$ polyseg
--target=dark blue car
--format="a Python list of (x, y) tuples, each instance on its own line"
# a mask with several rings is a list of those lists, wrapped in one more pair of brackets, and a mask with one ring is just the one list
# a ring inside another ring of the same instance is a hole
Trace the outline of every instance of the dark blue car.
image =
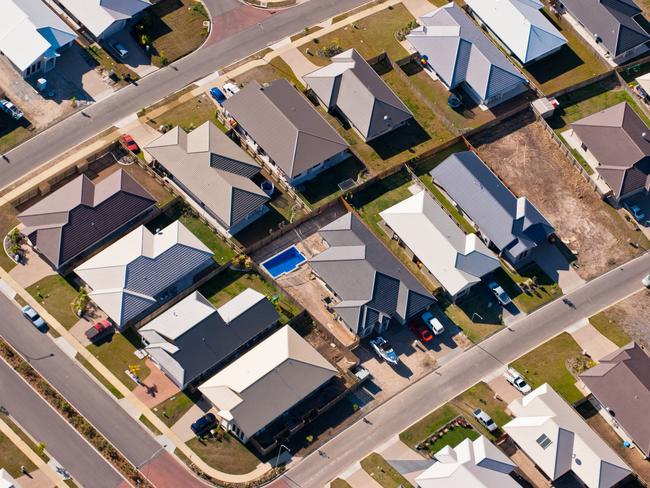
[(210, 429), (214, 428), (217, 424), (217, 420), (215, 414), (209, 413), (199, 419), (191, 425), (191, 429), (196, 436), (200, 437), (207, 433)]
[(210, 89), (210, 94), (215, 101), (220, 104), (226, 100), (226, 96), (223, 93), (218, 87), (215, 87)]

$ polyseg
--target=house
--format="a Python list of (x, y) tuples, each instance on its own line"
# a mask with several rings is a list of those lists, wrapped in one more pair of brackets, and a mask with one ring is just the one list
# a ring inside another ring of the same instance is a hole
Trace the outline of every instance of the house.
[(457, 488), (461, 487), (484, 488), (522, 488), (510, 475), (517, 466), (485, 437), (481, 435), (473, 441), (468, 438), (464, 440), (454, 448), (448, 445), (434, 454), (434, 463), (416, 478), (418, 488)]
[(121, 329), (153, 310), (192, 285), (196, 277), (214, 263), (211, 251), (179, 221), (175, 221), (163, 229), (153, 233), (143, 226), (137, 228), (78, 267), (74, 271), (92, 290), (88, 295), (108, 316)]
[(431, 274), (445, 289), (454, 300), (468, 293), (473, 285), (480, 282), (482, 277), (500, 267), (500, 261), (475, 234), (467, 235), (425, 190), (416, 194), (383, 211), (380, 215), (387, 227), (390, 236), (399, 240), (407, 249), (413, 260), (422, 264), (422, 271)]
[(245, 442), (264, 430), (268, 425), (308, 398), (318, 395), (320, 389), (338, 375), (337, 370), (294, 330), (288, 324), (254, 347), (200, 386), (199, 390), (216, 408), (222, 426)]
[(257, 81), (252, 81), (232, 97), (223, 102), (223, 107), (234, 120), (235, 130), (242, 139), (265, 163), (269, 169), (295, 186), (313, 178), (322, 171), (339, 163), (349, 156), (348, 145), (303, 96), (284, 79), (280, 79), (262, 87)]
[(485, 26), (508, 51), (523, 65), (530, 64), (558, 51), (558, 50), (568, 42), (540, 10), (545, 6), (538, 0), (467, 0), (466, 4), (470, 9), (470, 14), (478, 20), (481, 26)]
[(650, 404), (650, 358), (638, 344), (631, 343), (605, 357), (601, 358), (599, 364), (587, 370), (580, 375), (581, 380), (591, 393), (596, 403), (604, 409), (603, 415), (616, 422), (632, 440), (646, 458), (650, 458), (650, 424), (647, 420), (647, 409)]
[(577, 137), (579, 146), (575, 149), (586, 159), (597, 161), (597, 171), (612, 190), (613, 197), (617, 201), (640, 192), (647, 192), (650, 188), (650, 129), (626, 101), (618, 104), (574, 122), (571, 126), (571, 133)]
[(534, 251), (541, 249), (555, 238), (553, 227), (526, 197), (516, 197), (485, 164), (477, 155), (469, 151), (463, 151), (451, 155), (430, 172), (434, 183), (440, 187), (466, 218), (471, 220), (488, 246), (492, 246), (513, 266), (520, 267), (534, 259)]
[(576, 479), (587, 488), (607, 488), (615, 486), (631, 474), (631, 469), (625, 463), (586, 423), (578, 413), (547, 384), (543, 384), (525, 396), (510, 403), (508, 409), (517, 417), (503, 426), (505, 431), (536, 465), (541, 472), (552, 482), (567, 481)]
[(60, 53), (73, 43), (77, 37), (73, 30), (52, 10), (41, 0), (0, 0), (0, 9), (3, 19), (0, 23), (0, 52), (6, 56), (24, 79), (36, 73), (46, 72), (55, 67), (56, 60)]
[(647, 43), (650, 38), (639, 22), (642, 16), (641, 9), (631, 0), (561, 0), (561, 4), (568, 13), (580, 23), (607, 52), (616, 64), (622, 64), (626, 61), (645, 53), (649, 50)]
[(275, 308), (265, 296), (255, 290), (248, 288), (217, 309), (198, 291), (193, 293), (149, 322), (138, 330), (150, 359), (181, 389), (212, 375), (219, 367), (248, 349), (258, 340), (273, 329), (279, 320), (279, 316)]
[(359, 135), (367, 142), (401, 127), (413, 118), (412, 113), (384, 82), (374, 70), (355, 49), (350, 49), (331, 58), (332, 64), (318, 69), (303, 77), (305, 81), (328, 111), (335, 111), (342, 116)]
[(123, 29), (143, 11), (151, 5), (150, 0), (53, 0), (70, 16), (98, 40), (105, 40)]
[(313, 257), (309, 262), (313, 271), (326, 287), (332, 291), (340, 301), (332, 306), (338, 317), (352, 332), (360, 337), (365, 337), (374, 332), (379, 333), (385, 330), (392, 321), (404, 324), (432, 305), (436, 300), (354, 214), (348, 213), (320, 229), (319, 233), (327, 249)]
[(18, 485), (12, 476), (8, 473), (6, 469), (0, 467), (0, 488), (20, 488), (20, 485)]
[(419, 18), (421, 25), (410, 32), (406, 37), (407, 41), (422, 55), (427, 57), (428, 65), (449, 90), (461, 88), (478, 104), (487, 107), (493, 107), (528, 90), (528, 82), (505, 56), (483, 33), (456, 3), (452, 2)]
[(110, 241), (154, 210), (156, 200), (125, 171), (120, 170), (95, 183), (83, 174), (79, 176), (18, 215), (18, 219), (24, 226), (22, 232), (38, 252), (57, 270), (65, 270), (76, 261), (91, 253), (102, 245)]
[(145, 149), (164, 169), (169, 179), (197, 205), (211, 216), (228, 232), (235, 234), (269, 210), (265, 205), (269, 198), (259, 185), (250, 180), (259, 174), (261, 168), (251, 157), (211, 122), (207, 121), (199, 127), (188, 133), (179, 127), (175, 127), (149, 144)]

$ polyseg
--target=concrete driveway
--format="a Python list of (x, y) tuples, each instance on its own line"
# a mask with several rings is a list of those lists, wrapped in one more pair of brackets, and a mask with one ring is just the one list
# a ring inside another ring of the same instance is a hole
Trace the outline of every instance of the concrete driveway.
[(506, 405), (510, 404), (513, 401), (521, 398), (522, 394), (516, 389), (508, 383), (503, 374), (499, 374), (487, 382), (490, 387), (495, 393), (498, 397), (502, 399)]
[[(650, 220), (650, 195), (644, 194), (638, 194), (631, 197), (625, 199), (624, 202), (629, 205), (635, 205), (639, 207), (646, 217), (646, 225), (638, 224), (641, 231), (647, 238), (650, 238), (650, 228), (647, 224)], [(623, 212), (631, 216), (627, 210), (620, 210)]]
[[(303, 81), (303, 76), (304, 76), (318, 69), (319, 67), (311, 62), (299, 49), (294, 47), (282, 53), (280, 57), (288, 64), (298, 79)], [(302, 81), (305, 86), (306, 86), (306, 82)]]
[(188, 441), (195, 437), (195, 436), (190, 427), (195, 421), (210, 411), (215, 414), (217, 413), (216, 409), (206, 400), (202, 398), (202, 399), (192, 406), (170, 429), (184, 442)]
[[(135, 72), (138, 76), (143, 77), (158, 70), (157, 66), (152, 65), (150, 57), (131, 35), (126, 28), (116, 34), (102, 43), (102, 47), (110, 53), (117, 60)], [(117, 55), (112, 45), (117, 42), (121, 43), (128, 51), (128, 55), (121, 60)]]
[(565, 294), (574, 290), (585, 283), (561, 252), (555, 245), (543, 246), (543, 247), (536, 251), (535, 257), (535, 261), (552, 280), (558, 283)]
[(48, 276), (56, 274), (56, 271), (45, 261), (28, 245), (23, 245), (24, 261), (16, 266), (8, 273), (24, 288), (26, 288)]
[(99, 101), (111, 95), (114, 91), (114, 87), (105, 81), (96, 69), (97, 63), (85, 52), (81, 46), (77, 44), (72, 44), (61, 56), (57, 61), (56, 67), (54, 71), (65, 78), (86, 94), (85, 99), (92, 101)]
[(619, 349), (615, 344), (603, 335), (586, 320), (584, 326), (570, 332), (574, 339), (587, 354), (593, 359), (597, 361)]

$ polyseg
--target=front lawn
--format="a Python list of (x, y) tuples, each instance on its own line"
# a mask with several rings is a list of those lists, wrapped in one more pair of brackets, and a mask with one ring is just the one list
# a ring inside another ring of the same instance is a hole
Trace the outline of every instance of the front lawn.
[(17, 478), (25, 474), (20, 470), (23, 465), (29, 473), (37, 469), (36, 467), (22, 451), (14, 444), (10, 440), (4, 433), (0, 432), (0, 467), (6, 469), (7, 471), (12, 477)]
[(136, 367), (139, 378), (144, 381), (149, 376), (150, 372), (144, 361), (135, 356), (135, 350), (143, 347), (138, 334), (130, 329), (122, 333), (116, 332), (107, 340), (98, 344), (92, 344), (87, 347), (88, 351), (94, 356), (107, 368), (128, 388), (132, 390), (136, 388), (137, 384), (125, 373), (131, 367)]
[(330, 488), (353, 488), (348, 482), (340, 478), (336, 478), (330, 482)]
[[(501, 284), (506, 292), (511, 298), (517, 307), (524, 313), (530, 313), (550, 301), (562, 295), (562, 291), (558, 284), (552, 281), (550, 277), (535, 263), (532, 263), (515, 272), (505, 265), (495, 271), (493, 275), (498, 283)], [(530, 286), (531, 283), (536, 283), (537, 288), (533, 290)], [(524, 283), (528, 285), (528, 291), (525, 291)]]
[[(19, 222), (16, 217), (18, 212), (9, 202), (0, 207), (0, 239), (2, 239), (0, 243), (3, 243), (5, 237)], [(9, 257), (2, 247), (0, 250), (0, 265), (4, 270), (9, 271), (15, 267), (17, 263)]]
[(442, 427), (458, 416), (459, 412), (455, 407), (450, 404), (447, 404), (435, 410), (408, 428), (399, 435), (401, 441), (410, 447), (414, 447), (415, 444), (419, 443), (434, 433)]
[(589, 318), (589, 322), (602, 334), (618, 346), (622, 347), (630, 343), (632, 339), (617, 322), (609, 317), (606, 310), (605, 310)]
[(152, 118), (147, 115), (147, 112), (143, 115), (148, 125), (157, 130), (162, 126), (170, 128), (178, 126), (182, 128), (185, 132), (190, 132), (207, 121), (214, 123), (221, 131), (226, 132), (226, 128), (219, 121), (217, 117), (217, 110), (216, 106), (209, 98), (209, 96), (204, 93), (190, 99), (180, 102), (172, 102), (168, 110)]
[(157, 416), (169, 427), (173, 426), (202, 396), (198, 390), (194, 393), (189, 393), (182, 391), (167, 399), (152, 409)]
[(362, 468), (380, 485), (385, 488), (413, 488), (413, 486), (380, 455), (376, 453), (372, 453), (360, 462)]
[(68, 330), (78, 322), (79, 318), (73, 310), (73, 303), (78, 295), (78, 291), (72, 286), (73, 285), (58, 274), (45, 277), (36, 283), (28, 287), (26, 291), (40, 303), (60, 324)]
[(582, 393), (575, 387), (576, 379), (567, 368), (567, 361), (580, 355), (582, 350), (569, 333), (564, 332), (521, 357), (512, 363), (512, 367), (523, 375), (533, 389), (544, 383), (548, 383), (568, 402), (572, 404), (583, 398)]
[(490, 432), (473, 419), (473, 411), (478, 408), (488, 413), (496, 424), (501, 428), (512, 419), (505, 411), (507, 405), (501, 400), (495, 399), (495, 393), (485, 382), (480, 382), (455, 398), (452, 402), (461, 412), (470, 421), (486, 436), (493, 439), (496, 438), (494, 434)]
[(428, 448), (431, 453), (435, 453), (447, 446), (454, 448), (466, 439), (474, 440), (481, 436), (478, 431), (471, 427), (456, 427), (451, 429), (429, 445)]
[(439, 304), (445, 313), (463, 332), (468, 339), (474, 343), (479, 343), (487, 337), (503, 328), (502, 321), (502, 307), (495, 305), (496, 301), (493, 295), (483, 287), (478, 287), (466, 297), (463, 297), (455, 303), (450, 302), (442, 297), (439, 300)]
[(220, 430), (217, 438), (193, 439), (187, 442), (187, 446), (191, 448), (200, 458), (210, 466), (220, 471), (231, 474), (245, 474), (254, 470), (261, 462), (245, 445), (231, 435)]

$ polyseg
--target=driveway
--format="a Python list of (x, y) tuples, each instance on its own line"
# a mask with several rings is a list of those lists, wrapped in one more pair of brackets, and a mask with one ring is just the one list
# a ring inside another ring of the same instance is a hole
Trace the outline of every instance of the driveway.
[(619, 349), (615, 344), (603, 335), (586, 320), (585, 321), (585, 325), (571, 332), (572, 337), (591, 358), (597, 361)]
[(582, 279), (557, 247), (556, 245), (548, 245), (536, 250), (535, 261), (552, 280), (558, 283), (560, 287), (565, 294), (572, 291), (586, 282)]
[(179, 392), (179, 388), (164, 374), (162, 370), (155, 365), (148, 357), (145, 361), (145, 365), (149, 368), (150, 372), (149, 376), (143, 381), (144, 385), (138, 385), (133, 391), (134, 396), (142, 401), (147, 407), (152, 408)]
[(508, 405), (515, 400), (522, 398), (522, 394), (511, 385), (508, 382), (502, 374), (499, 374), (487, 382), (490, 387), (501, 400), (507, 405)]
[(53, 268), (45, 261), (28, 245), (23, 245), (24, 259), (21, 263), (15, 266), (9, 273), (24, 289), (48, 276), (56, 274)]
[(97, 63), (87, 54), (86, 54), (81, 46), (75, 43), (66, 50), (63, 53), (58, 59), (54, 72), (65, 78), (80, 89), (85, 95), (84, 99), (92, 101), (99, 101), (107, 97), (113, 93), (114, 87), (105, 81), (96, 69)]
[(150, 57), (136, 41), (127, 29), (121, 31), (102, 43), (102, 47), (106, 50), (110, 51), (112, 56), (117, 56), (112, 45), (117, 42), (121, 43), (128, 50), (128, 55), (122, 59), (117, 58), (120, 62), (135, 72), (138, 76), (143, 77), (158, 70), (157, 66), (152, 65)]
[(192, 423), (210, 411), (216, 414), (216, 410), (208, 401), (202, 398), (190, 408), (170, 429), (185, 443), (195, 437), (195, 435), (190, 428)]
[(433, 464), (433, 461), (425, 458), (415, 451), (411, 449), (399, 440), (400, 439), (396, 436), (395, 440), (378, 453), (395, 469), (407, 479), (413, 486), (417, 486), (415, 479)]
[[(307, 59), (299, 49), (292, 47), (292, 48), (282, 53), (280, 57), (287, 63), (299, 80), (303, 80), (303, 76), (304, 76), (320, 68)], [(304, 81), (301, 82), (306, 86)]]
[[(646, 223), (650, 221), (650, 195), (646, 194), (638, 194), (631, 197), (625, 199), (624, 202), (629, 205), (637, 205), (646, 216)], [(641, 224), (637, 224), (643, 233), (647, 238), (650, 238), (650, 226)], [(623, 212), (631, 217), (631, 214), (626, 210), (620, 210)]]

